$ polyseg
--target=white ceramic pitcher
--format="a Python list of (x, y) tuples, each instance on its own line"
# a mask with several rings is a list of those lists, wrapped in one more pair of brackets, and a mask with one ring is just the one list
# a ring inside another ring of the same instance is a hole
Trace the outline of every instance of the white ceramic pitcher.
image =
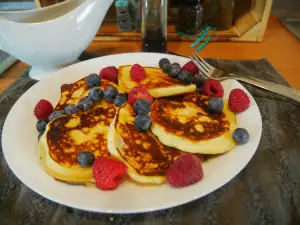
[(7, 52), (32, 67), (30, 71), (30, 76), (35, 79), (39, 80), (60, 68), (64, 67), (73, 63), (77, 60), (80, 55), (88, 46), (95, 36), (113, 0), (68, 0), (64, 2), (44, 8), (25, 11), (0, 11), (0, 50)]

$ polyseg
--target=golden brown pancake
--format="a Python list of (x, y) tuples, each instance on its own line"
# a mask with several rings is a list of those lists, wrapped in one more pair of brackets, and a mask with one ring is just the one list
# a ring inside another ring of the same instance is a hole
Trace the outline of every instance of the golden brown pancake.
[(188, 84), (188, 85), (180, 83), (180, 81), (176, 79), (170, 77), (166, 74), (159, 68), (148, 67), (144, 67), (147, 75), (145, 79), (140, 82), (133, 81), (130, 75), (131, 65), (124, 66), (119, 66), (119, 86), (123, 91), (128, 93), (132, 88), (136, 86), (143, 85), (144, 88), (148, 90), (152, 97), (157, 98), (167, 96), (171, 96), (176, 95), (193, 92), (196, 90), (196, 85), (192, 84)]
[(209, 98), (196, 92), (184, 95), (158, 99), (152, 104), (151, 117), (153, 122), (151, 128), (152, 132), (157, 136), (162, 143), (168, 146), (176, 148), (186, 152), (206, 154), (216, 154), (223, 153), (232, 149), (235, 147), (235, 143), (232, 138), (232, 132), (235, 127), (235, 116), (228, 108), (227, 101), (224, 101), (224, 108), (222, 113), (212, 113), (208, 112), (207, 107)]

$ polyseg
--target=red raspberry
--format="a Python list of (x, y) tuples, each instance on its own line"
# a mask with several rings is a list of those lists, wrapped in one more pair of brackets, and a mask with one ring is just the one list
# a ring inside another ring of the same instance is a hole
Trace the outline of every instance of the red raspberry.
[(248, 96), (243, 90), (239, 89), (234, 89), (230, 92), (228, 104), (231, 111), (234, 112), (242, 112), (246, 110), (249, 106), (250, 104), (250, 100)]
[(184, 154), (179, 157), (179, 158), (175, 160), (167, 172), (167, 179), (170, 185), (174, 186), (175, 187), (185, 187), (200, 181), (202, 179), (203, 175), (203, 170), (201, 165), (201, 161), (197, 156), (190, 154)]
[(102, 78), (110, 81), (116, 83), (118, 82), (118, 70), (117, 68), (113, 66), (109, 66), (109, 67), (104, 68), (100, 71), (99, 76)]
[(96, 185), (99, 189), (105, 190), (109, 190), (116, 189), (126, 175), (127, 173), (127, 166), (122, 162), (114, 159), (106, 158), (102, 156), (98, 158), (97, 158), (93, 164), (93, 175), (95, 179)]
[(128, 103), (132, 105), (133, 105), (136, 100), (139, 99), (145, 99), (149, 101), (151, 103), (153, 102), (153, 98), (152, 97), (149, 93), (144, 87), (143, 85), (139, 86), (138, 86), (131, 89), (128, 94)]
[(34, 109), (34, 113), (38, 120), (48, 120), (49, 115), (53, 112), (53, 107), (51, 103), (49, 101), (42, 99), (37, 104)]
[(189, 72), (193, 75), (197, 74), (199, 71), (198, 67), (191, 61), (189, 61), (189, 62), (185, 64), (182, 68), (183, 71), (185, 71)]
[(204, 95), (205, 94), (209, 96), (219, 97), (223, 97), (224, 91), (224, 90), (221, 84), (218, 80), (213, 79), (210, 79), (206, 80), (203, 86)]
[(145, 79), (146, 75), (146, 73), (143, 67), (138, 64), (134, 64), (131, 69), (130, 71), (130, 75), (132, 79), (133, 80), (137, 82), (139, 82)]

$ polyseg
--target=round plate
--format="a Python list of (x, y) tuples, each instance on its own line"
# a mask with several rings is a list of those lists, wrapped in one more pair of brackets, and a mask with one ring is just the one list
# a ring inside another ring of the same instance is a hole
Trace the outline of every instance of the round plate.
[(40, 163), (37, 138), (38, 134), (35, 127), (37, 121), (33, 112), (35, 106), (40, 99), (47, 99), (55, 106), (60, 97), (60, 88), (62, 84), (74, 82), (91, 73), (97, 73), (106, 66), (117, 66), (136, 63), (146, 66), (158, 67), (158, 61), (165, 56), (172, 62), (178, 62), (182, 65), (190, 59), (171, 55), (151, 53), (129, 53), (102, 57), (79, 63), (65, 68), (42, 80), (28, 90), (15, 104), (11, 110), (5, 122), (2, 141), (4, 154), (8, 164), (17, 177), (26, 185), (39, 194), (51, 200), (68, 206), (86, 210), (107, 213), (132, 213), (152, 211), (180, 205), (202, 197), (221, 187), (237, 175), (247, 164), (255, 153), (260, 140), (262, 129), (261, 116), (257, 104), (251, 95), (241, 84), (234, 80), (227, 80), (222, 82), (225, 92), (223, 97), (228, 98), (230, 91), (235, 88), (241, 88), (250, 96), (251, 106), (244, 112), (237, 115), (237, 123), (239, 127), (246, 128), (250, 135), (249, 143), (237, 147), (231, 151), (203, 163), (204, 177), (200, 182), (185, 188), (178, 189), (170, 187), (167, 183), (159, 186), (139, 186), (131, 182), (126, 181), (113, 191), (102, 191), (94, 187), (89, 187), (69, 185), (55, 180), (44, 171)]

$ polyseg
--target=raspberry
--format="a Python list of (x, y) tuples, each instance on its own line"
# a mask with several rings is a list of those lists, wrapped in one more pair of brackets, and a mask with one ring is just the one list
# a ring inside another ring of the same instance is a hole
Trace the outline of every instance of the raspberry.
[(151, 103), (153, 102), (153, 98), (152, 97), (149, 93), (144, 87), (143, 84), (142, 86), (138, 86), (131, 89), (128, 94), (128, 103), (132, 105), (134, 104), (137, 99), (145, 99), (149, 101)]
[(139, 82), (145, 79), (146, 75), (146, 73), (143, 67), (138, 64), (134, 64), (131, 69), (130, 71), (130, 75), (132, 79), (133, 80), (137, 82)]
[(42, 99), (37, 104), (34, 109), (34, 113), (38, 120), (47, 120), (49, 116), (53, 111), (53, 107), (52, 105), (49, 101)]
[(199, 71), (198, 67), (191, 61), (189, 61), (189, 62), (185, 64), (182, 68), (183, 71), (185, 71), (189, 72), (193, 75), (197, 74)]
[(93, 175), (95, 179), (96, 186), (100, 189), (105, 190), (112, 190), (117, 188), (127, 173), (127, 166), (122, 162), (114, 159), (106, 158), (102, 156), (98, 158), (97, 158), (93, 164)]
[(228, 104), (231, 111), (234, 112), (242, 112), (246, 110), (249, 106), (250, 104), (250, 100), (248, 96), (243, 90), (239, 89), (234, 89), (230, 92)]
[(112, 82), (117, 83), (118, 81), (118, 70), (117, 68), (113, 66), (108, 66), (110, 67), (103, 68), (100, 72), (99, 74), (101, 78), (108, 80)]
[(213, 79), (210, 79), (206, 80), (203, 86), (204, 95), (205, 94), (209, 96), (219, 97), (223, 97), (224, 91), (224, 90), (221, 84), (218, 80)]
[(184, 154), (179, 157), (179, 158), (175, 160), (167, 172), (167, 179), (170, 185), (174, 186), (175, 187), (185, 187), (200, 181), (202, 179), (203, 175), (203, 170), (201, 165), (201, 161), (197, 156), (190, 154)]

